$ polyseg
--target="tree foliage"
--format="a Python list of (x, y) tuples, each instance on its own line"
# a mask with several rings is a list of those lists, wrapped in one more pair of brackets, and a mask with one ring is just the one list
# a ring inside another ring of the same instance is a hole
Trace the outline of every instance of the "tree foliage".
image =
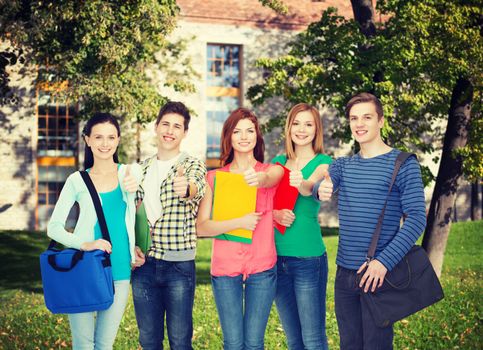
[[(193, 87), (188, 80), (193, 74), (188, 61), (184, 58), (180, 49), (185, 43), (169, 43), (165, 37), (173, 30), (178, 9), (174, 0), (114, 1), (93, 0), (89, 1), (71, 0), (58, 1), (48, 0), (35, 1), (21, 0), (1, 2), (0, 7), (0, 40), (7, 40), (16, 48), (23, 49), (22, 55), (26, 62), (38, 66), (37, 82), (48, 82), (50, 86), (57, 86), (63, 82), (68, 82), (67, 89), (58, 92), (67, 95), (71, 101), (80, 101), (82, 114), (88, 114), (96, 110), (112, 111), (128, 117), (132, 120), (143, 123), (154, 118), (160, 105), (165, 101), (165, 97), (159, 95), (145, 71), (154, 65), (167, 75), (162, 83), (179, 91), (192, 91)], [(170, 68), (174, 63), (180, 68), (175, 72)]]
[[(343, 116), (343, 106), (354, 93), (361, 91), (369, 91), (378, 95), (383, 103), (386, 120), (383, 134), (389, 144), (395, 147), (426, 153), (433, 152), (439, 147), (443, 131), (442, 120), (447, 119), (452, 89), (459, 78), (468, 79), (475, 87), (475, 101), (481, 101), (481, 90), (483, 75), (483, 43), (480, 35), (483, 13), (478, 1), (453, 0), (382, 0), (377, 2), (377, 9), (386, 20), (376, 27), (377, 36), (365, 36), (355, 21), (338, 15), (336, 9), (331, 8), (324, 12), (320, 20), (312, 24), (291, 43), (289, 53), (283, 57), (259, 59), (257, 65), (265, 71), (266, 81), (249, 89), (248, 96), (256, 106), (274, 97), (283, 97), (288, 108), (295, 103), (302, 101), (321, 106), (330, 106), (340, 114), (339, 122), (331, 126), (335, 131), (334, 136), (346, 142), (350, 141), (350, 134)], [(477, 102), (473, 105), (472, 135), (467, 146), (458, 151), (465, 156), (464, 169), (468, 177), (473, 180), (483, 177), (481, 127), (481, 104)], [(285, 115), (280, 115), (269, 121), (270, 126), (280, 125)], [(433, 178), (427, 167), (423, 173), (426, 183)]]

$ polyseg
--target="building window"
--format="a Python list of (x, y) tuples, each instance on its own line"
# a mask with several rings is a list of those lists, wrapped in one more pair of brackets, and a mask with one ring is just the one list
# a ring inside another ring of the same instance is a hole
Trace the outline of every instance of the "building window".
[(220, 155), (220, 138), (223, 124), (230, 112), (237, 108), (241, 105), (241, 46), (236, 45), (214, 44), (208, 44), (207, 49), (207, 85), (206, 89), (207, 103), (207, 163), (210, 168), (216, 166)]
[[(55, 96), (54, 91), (47, 86), (37, 89), (37, 120), (38, 124), (37, 145), (37, 194), (36, 229), (45, 229), (66, 179), (72, 173), (77, 170), (78, 142), (78, 124), (75, 119), (76, 107)], [(74, 227), (78, 211), (74, 208), (66, 223), (66, 227)]]
[(38, 156), (61, 157), (71, 157), (76, 155), (76, 144), (78, 137), (78, 128), (76, 120), (74, 118), (76, 113), (75, 106), (67, 106), (67, 102), (55, 98), (46, 91), (38, 91), (38, 135), (37, 152)]

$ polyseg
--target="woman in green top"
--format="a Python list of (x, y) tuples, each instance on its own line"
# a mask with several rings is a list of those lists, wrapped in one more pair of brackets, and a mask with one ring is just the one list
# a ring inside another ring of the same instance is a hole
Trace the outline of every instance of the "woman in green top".
[(311, 191), (314, 183), (323, 179), (326, 175), (331, 158), (323, 153), (323, 132), (319, 112), (314, 107), (300, 102), (289, 111), (285, 126), (286, 155), (276, 156), (271, 162), (279, 162), (290, 170), (290, 185), (297, 188), (299, 193), (294, 209), (274, 210), (274, 220), (279, 224), (287, 227), (283, 235), (275, 228), (275, 238), (277, 253), (277, 283), (276, 304), (287, 339), (289, 349), (328, 349), (325, 325), (326, 306), (325, 305), (328, 268), (326, 251), (317, 218), (320, 204), (312, 198)]

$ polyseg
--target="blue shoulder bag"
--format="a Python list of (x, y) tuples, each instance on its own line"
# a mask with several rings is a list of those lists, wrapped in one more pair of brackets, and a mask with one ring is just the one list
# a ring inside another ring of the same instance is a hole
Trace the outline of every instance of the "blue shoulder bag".
[[(84, 251), (70, 248), (61, 250), (55, 248), (56, 241), (52, 240), (47, 250), (40, 255), (40, 263), (45, 304), (48, 309), (54, 314), (63, 313), (78, 313), (105, 310), (110, 307), (113, 302), (114, 292), (114, 287), (110, 257), (108, 253), (100, 250)], [(111, 241), (98, 194), (87, 172), (82, 170), (80, 173), (89, 191), (95, 207), (103, 239)]]

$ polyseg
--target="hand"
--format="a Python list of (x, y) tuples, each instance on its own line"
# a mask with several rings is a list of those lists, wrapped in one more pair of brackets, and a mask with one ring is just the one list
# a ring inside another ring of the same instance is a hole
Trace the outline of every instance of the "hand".
[(330, 200), (331, 197), (333, 192), (333, 184), (330, 177), (329, 173), (326, 171), (324, 173), (324, 179), (321, 183), (318, 190), (318, 196), (321, 201), (326, 201)]
[(258, 174), (253, 168), (249, 168), (249, 169), (243, 172), (244, 179), (246, 183), (250, 186), (257, 187), (260, 183), (258, 178)]
[(275, 221), (279, 224), (286, 227), (290, 227), (293, 222), (294, 222), (295, 218), (294, 212), (288, 209), (283, 209), (281, 210), (273, 210), (274, 218)]
[(137, 188), (138, 188), (138, 184), (136, 180), (130, 173), (131, 165), (128, 165), (126, 169), (126, 172), (123, 181), (123, 187), (124, 187), (126, 191), (131, 193), (136, 192)]
[(110, 254), (112, 252), (112, 248), (111, 243), (106, 240), (102, 239), (97, 239), (97, 240), (90, 242), (85, 242), (81, 244), (80, 249), (80, 250), (85, 251), (92, 251), (98, 249), (106, 252)]
[[(387, 272), (387, 268), (383, 264), (377, 260), (373, 260), (368, 263), (367, 262), (363, 263), (357, 272), (358, 274), (362, 272), (367, 266), (367, 268), (359, 283), (359, 287), (362, 288), (364, 287), (364, 292), (367, 293), (370, 287), (372, 292), (373, 292), (383, 284), (385, 276)], [(372, 289), (371, 287), (372, 283)]]
[(289, 172), (289, 180), (290, 186), (294, 187), (298, 189), (302, 184), (303, 180), (303, 176), (302, 172), (299, 168), (299, 162), (297, 157), (295, 160), (295, 168)]
[(240, 218), (240, 228), (245, 229), (252, 231), (254, 231), (257, 225), (261, 218), (262, 213), (258, 213), (254, 212), (256, 213), (251, 213), (244, 216)]
[(173, 188), (174, 192), (180, 197), (185, 199), (187, 191), (188, 185), (188, 180), (186, 176), (185, 175), (185, 171), (183, 167), (179, 167), (177, 170), (177, 173), (173, 180)]
[(133, 270), (141, 266), (145, 263), (145, 256), (141, 250), (137, 245), (135, 248), (135, 261), (132, 265), (131, 267), (132, 269)]

